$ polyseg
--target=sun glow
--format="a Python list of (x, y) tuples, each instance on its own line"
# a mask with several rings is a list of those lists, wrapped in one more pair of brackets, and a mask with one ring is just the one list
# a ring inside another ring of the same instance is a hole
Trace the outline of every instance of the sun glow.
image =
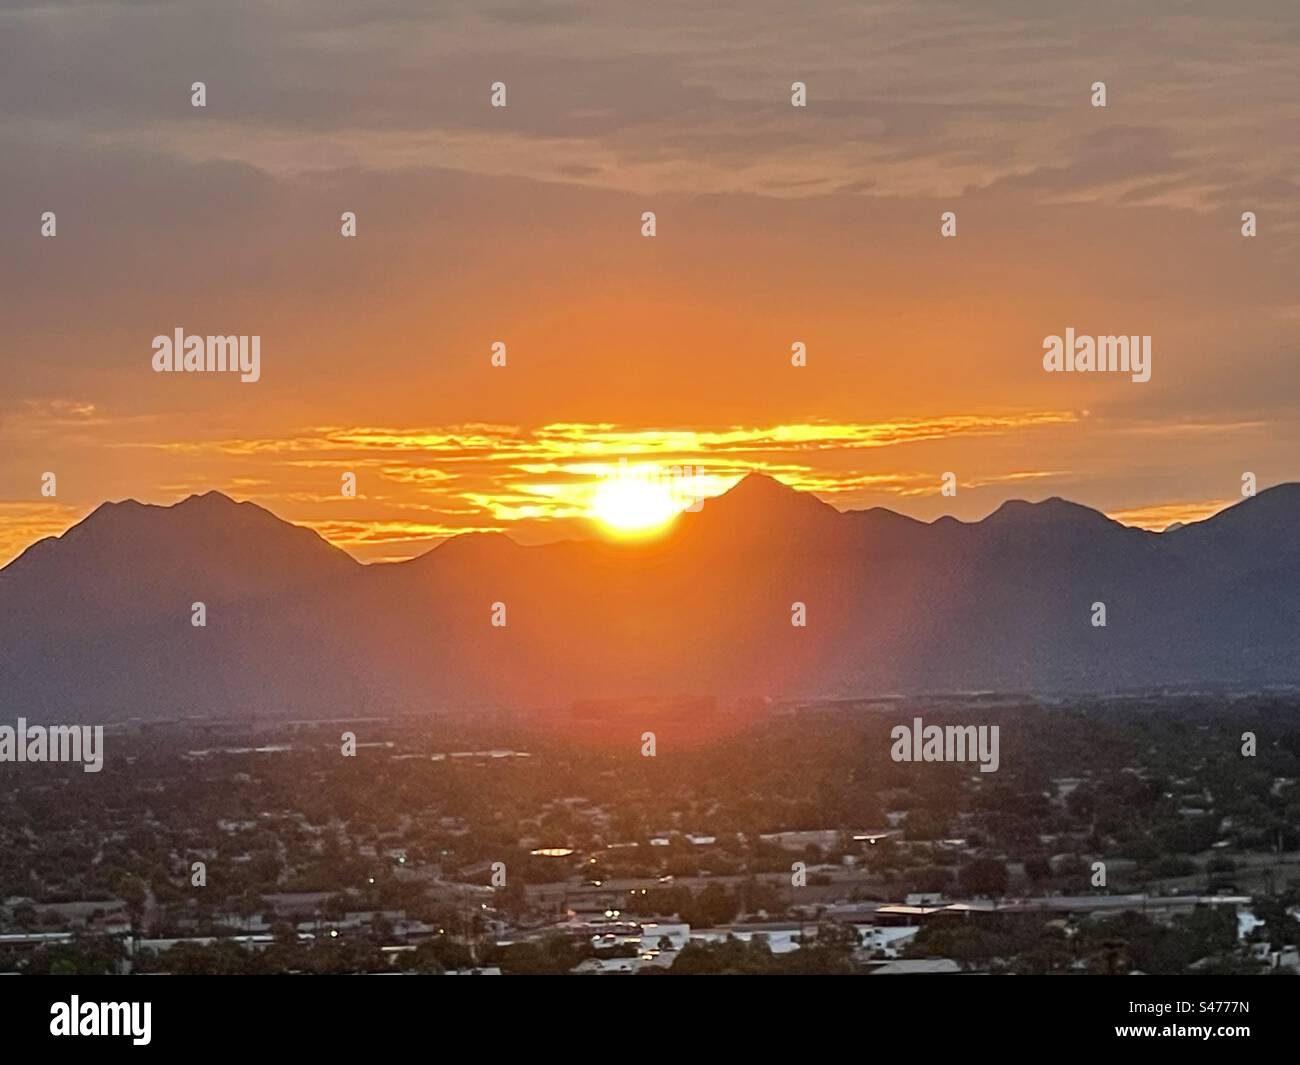
[(646, 535), (665, 527), (688, 503), (679, 498), (668, 481), (643, 471), (639, 474), (623, 470), (600, 483), (593, 496), (590, 507), (591, 516), (609, 531), (622, 536)]

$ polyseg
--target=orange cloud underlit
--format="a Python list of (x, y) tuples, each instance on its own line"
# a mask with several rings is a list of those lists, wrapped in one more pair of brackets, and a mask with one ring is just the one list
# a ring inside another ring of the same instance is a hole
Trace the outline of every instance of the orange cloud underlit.
[(1205, 519), (1240, 500), (1218, 499), (1199, 501), (1173, 502), (1109, 512), (1108, 516), (1122, 524), (1157, 531), (1163, 530), (1174, 524), (1187, 524)]
[[(257, 503), (286, 519), (307, 526), (365, 562), (416, 556), (449, 536), (472, 531), (508, 531), (526, 543), (599, 533), (626, 535), (654, 526), (693, 501), (720, 495), (748, 471), (764, 472), (801, 491), (814, 492), (841, 509), (916, 499), (935, 514), (940, 483), (947, 464), (928, 450), (951, 442), (970, 471), (957, 477), (965, 517), (987, 500), (986, 513), (1002, 499), (1038, 485), (1045, 495), (1072, 476), (1067, 469), (1006, 465), (1040, 434), (1083, 426), (1087, 414), (1065, 410), (1037, 410), (855, 423), (811, 421), (759, 426), (724, 425), (701, 429), (567, 422), (532, 427), (478, 423), (444, 426), (321, 426), (274, 436), (177, 442), (130, 438), (103, 439), (102, 446), (121, 452), (155, 454), (192, 472), (185, 479), (158, 478), (152, 491), (131, 493), (148, 502), (168, 502), (214, 488)], [(36, 539), (61, 533), (102, 500), (75, 504), (35, 501), (6, 504), (0, 511), (0, 562), (8, 561)], [(1220, 499), (1114, 510), (1112, 516), (1125, 523), (1155, 529), (1204, 517), (1226, 505)], [(1004, 449), (1005, 458), (975, 462), (969, 456), (979, 440)], [(340, 477), (356, 474), (357, 498), (343, 497)], [(651, 490), (617, 488), (628, 478), (652, 481)], [(888, 448), (903, 449), (896, 462), (872, 457)]]

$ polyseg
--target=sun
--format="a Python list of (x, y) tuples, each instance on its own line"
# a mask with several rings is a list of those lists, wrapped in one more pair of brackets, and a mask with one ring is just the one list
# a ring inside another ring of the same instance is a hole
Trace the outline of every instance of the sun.
[(590, 515), (609, 531), (622, 536), (646, 535), (657, 531), (669, 523), (685, 507), (676, 497), (669, 484), (658, 478), (624, 473), (606, 479), (597, 487), (590, 505)]

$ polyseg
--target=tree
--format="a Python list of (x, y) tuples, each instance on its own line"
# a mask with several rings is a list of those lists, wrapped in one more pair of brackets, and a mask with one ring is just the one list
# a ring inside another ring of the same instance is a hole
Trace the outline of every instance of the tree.
[(1026, 876), (1036, 885), (1051, 878), (1052, 872), (1050, 862), (1044, 857), (1034, 857), (1026, 860), (1024, 866)]
[(682, 908), (681, 913), (683, 920), (694, 926), (711, 927), (730, 923), (736, 916), (739, 910), (738, 901), (725, 885), (715, 882), (708, 885)]
[(960, 871), (960, 881), (963, 891), (971, 895), (1000, 896), (1005, 893), (1008, 882), (1008, 875), (1006, 866), (1003, 862), (992, 859), (983, 858), (972, 861)]

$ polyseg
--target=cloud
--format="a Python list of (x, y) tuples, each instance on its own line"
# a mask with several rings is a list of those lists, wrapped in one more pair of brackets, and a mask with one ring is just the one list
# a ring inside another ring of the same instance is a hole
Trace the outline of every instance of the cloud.
[[(1027, 174), (1051, 175), (1052, 192), (1111, 198), (1129, 193), (1099, 182), (1099, 172), (1120, 170), (1174, 182), (1185, 203), (1205, 203), (1199, 175), (1216, 170), (1280, 213), (1289, 206), (1271, 192), (1295, 173), (1300, 153), (1293, 136), (1299, 75), (1294, 59), (1300, 20), (1294, 5), (1258, 3), (1226, 13), (1170, 0), (1135, 8), (1118, 5), (857, 4), (842, 0), (801, 8), (777, 1), (701, 8), (694, 4), (642, 5), (621, 0), (553, 5), (316, 4), (279, 8), (254, 3), (20, 6), (0, 14), (0, 97), (7, 101), (8, 129), (57, 138), (140, 144), (191, 161), (224, 157), (284, 174), (314, 167), (456, 166), (475, 172), (582, 181), (625, 190), (823, 195), (869, 173), (875, 196), (949, 196)], [(1104, 112), (1086, 105), (1091, 82), (1107, 80), (1112, 104)], [(498, 79), (510, 86), (509, 108), (488, 107), (488, 86)], [(189, 107), (189, 85), (205, 80), (211, 100), (205, 113)], [(792, 80), (809, 85), (809, 108), (798, 112), (788, 105)], [(1156, 131), (1157, 142), (1125, 140), (1113, 125)]]
[[(957, 513), (975, 514), (1024, 486), (1123, 510), (1162, 500), (1217, 499), (1242, 469), (1285, 480), (1299, 464), (1296, 314), (1300, 9), (1288, 3), (991, 3), (635, 4), (629, 0), (431, 5), (417, 0), (193, 3), (26, 3), (0, 10), (0, 227), (7, 330), (0, 352), (0, 499), (30, 501), (39, 471), (56, 468), (72, 508), (127, 495), (170, 497), (181, 484), (257, 493), (302, 520), (417, 530), (500, 526), (541, 505), (562, 529), (584, 479), (583, 449), (705, 461), (719, 478), (762, 467), (853, 506), (902, 500), (921, 517), (938, 512), (926, 480), (941, 469), (958, 473)], [(263, 336), (264, 378), (255, 387), (150, 375), (149, 338), (176, 327)], [(1150, 385), (1048, 378), (1039, 367), (1041, 337), (1072, 325), (1082, 332), (1152, 334), (1156, 364)], [(329, 503), (342, 461), (367, 473), (361, 518)], [(1084, 412), (1070, 421), (994, 425), (1001, 412)], [(487, 344), (509, 340), (510, 369), (488, 369)], [(636, 228), (643, 209), (659, 212), (660, 237), (643, 242)], [(794, 339), (807, 343), (811, 362), (793, 378), (787, 355)], [(508, 82), (509, 108), (487, 106), (491, 81)], [(339, 238), (341, 211), (358, 211), (359, 238)], [(957, 240), (937, 237), (943, 210), (959, 214)], [(191, 81), (208, 82), (209, 108), (189, 107)], [(1258, 212), (1260, 237), (1239, 237), (1239, 214)], [(1109, 107), (1087, 106), (1092, 81), (1108, 82)], [(809, 108), (789, 107), (791, 81), (808, 83)], [(43, 240), (37, 219), (56, 209), (60, 236)]]

